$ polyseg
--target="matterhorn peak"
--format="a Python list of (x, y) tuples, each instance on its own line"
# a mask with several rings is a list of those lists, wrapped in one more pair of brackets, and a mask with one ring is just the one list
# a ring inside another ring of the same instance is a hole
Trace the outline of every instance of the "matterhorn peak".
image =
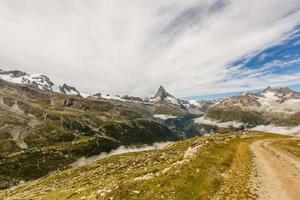
[(163, 100), (168, 97), (174, 97), (172, 95), (167, 92), (163, 86), (160, 86), (158, 90), (154, 96), (153, 98), (160, 98), (160, 100)]

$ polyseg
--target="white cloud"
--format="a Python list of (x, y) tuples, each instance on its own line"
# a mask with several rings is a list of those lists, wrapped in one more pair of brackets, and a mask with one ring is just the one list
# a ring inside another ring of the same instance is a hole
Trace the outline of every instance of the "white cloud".
[(127, 146), (129, 147), (123, 146), (121, 146), (116, 149), (111, 150), (109, 153), (103, 152), (98, 155), (96, 155), (89, 157), (83, 157), (77, 160), (70, 165), (73, 167), (77, 167), (85, 165), (102, 159), (109, 156), (122, 154), (135, 152), (148, 151), (152, 150), (165, 148), (171, 145), (173, 143), (171, 142), (159, 142), (151, 145), (132, 146)]
[(215, 121), (204, 117), (200, 117), (200, 118), (195, 119), (195, 123), (202, 124), (210, 125), (219, 127), (220, 128), (232, 128), (230, 127), (236, 128), (240, 128), (244, 126), (246, 124), (240, 123), (242, 122), (232, 121), (225, 122)]
[(261, 125), (253, 128), (250, 130), (259, 131), (273, 133), (288, 135), (300, 135), (300, 126), (290, 127), (278, 126), (270, 124), (271, 125)]
[(228, 69), (228, 64), (237, 59), (254, 53), (279, 42), (300, 22), (300, 2), (296, 0), (250, 0), (162, 0), (158, 1), (140, 0), (92, 0), (88, 1), (80, 0), (67, 0), (63, 1), (55, 0), (29, 0), (25, 1), (9, 0), (0, 0), (0, 65), (5, 69), (17, 68), (30, 72), (40, 72), (48, 75), (57, 82), (68, 82), (83, 91), (91, 92), (114, 93), (134, 95), (150, 95), (160, 84), (164, 85), (175, 95), (183, 96), (210, 93), (234, 91), (241, 89), (248, 84), (253, 88), (267, 85), (271, 83), (280, 84), (299, 82), (296, 78), (300, 74), (288, 75), (258, 74), (256, 76), (247, 76), (241, 80), (236, 79), (231, 75), (242, 70), (238, 69)]

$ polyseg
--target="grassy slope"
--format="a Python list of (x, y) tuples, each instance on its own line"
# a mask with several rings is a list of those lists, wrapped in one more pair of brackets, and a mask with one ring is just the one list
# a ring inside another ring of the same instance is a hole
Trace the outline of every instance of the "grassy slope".
[(296, 112), (298, 113), (293, 114), (278, 120), (277, 124), (284, 126), (299, 126), (300, 124), (300, 112)]
[[(235, 133), (231, 133), (208, 137), (196, 138), (176, 143), (166, 149), (112, 156), (98, 161), (89, 165), (60, 172), (55, 173), (38, 181), (32, 182), (13, 189), (0, 192), (0, 198), (10, 197), (17, 199), (86, 199), (131, 199), (208, 199), (212, 198), (217, 199), (224, 199), (225, 196), (240, 199), (244, 198), (249, 199), (253, 197), (247, 188), (247, 184), (250, 177), (252, 156), (248, 148), (248, 144), (257, 139), (271, 138), (280, 136), (267, 134), (249, 133), (245, 135), (239, 135)], [(187, 152), (194, 152), (194, 154), (187, 154)]]
[(248, 111), (244, 111), (237, 108), (227, 108), (229, 109), (215, 107), (214, 108), (210, 108), (206, 114), (206, 118), (207, 117), (211, 119), (223, 122), (233, 121), (237, 121), (254, 126), (269, 123), (275, 124), (281, 126), (289, 126), (291, 127), (300, 125), (300, 112), (295, 113), (293, 114), (289, 114), (277, 112), (264, 112)]
[(233, 121), (238, 121), (255, 126), (256, 125), (265, 124), (266, 121), (261, 113), (256, 112), (252, 111), (244, 111), (237, 109), (232, 108), (228, 109), (210, 108), (207, 113), (206, 116), (211, 119), (220, 121), (224, 122)]
[(284, 140), (286, 141), (281, 141), (275, 142), (275, 145), (299, 157), (300, 157), (300, 140)]

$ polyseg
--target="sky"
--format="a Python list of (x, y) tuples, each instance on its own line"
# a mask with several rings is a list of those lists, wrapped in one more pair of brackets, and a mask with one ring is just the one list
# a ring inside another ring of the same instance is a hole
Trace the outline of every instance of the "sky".
[(172, 94), (179, 97), (210, 96), (235, 93), (239, 91), (255, 90), (270, 86), (276, 87), (292, 85), (299, 89), (300, 76), (300, 0), (161, 0), (157, 1), (139, 0), (0, 0), (0, 68), (5, 70), (16, 69), (32, 73), (40, 73), (45, 74), (58, 84), (67, 83), (82, 91), (90, 93), (100, 92), (104, 94), (125, 94), (137, 96), (151, 96), (161, 84)]
[[(217, 100), (226, 98), (236, 96), (238, 96), (245, 92), (256, 93), (262, 92), (262, 91), (267, 88), (260, 88), (262, 89), (257, 89), (247, 90), (232, 92), (220, 93), (204, 95), (189, 96), (183, 97), (181, 98), (188, 100)], [(300, 92), (300, 84), (294, 84), (292, 85), (288, 85), (276, 87), (274, 87), (272, 88), (288, 87), (292, 90), (298, 92)]]

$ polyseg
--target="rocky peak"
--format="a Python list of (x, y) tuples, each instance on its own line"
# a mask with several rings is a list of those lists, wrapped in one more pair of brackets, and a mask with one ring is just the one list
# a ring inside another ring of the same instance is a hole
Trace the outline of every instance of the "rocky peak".
[(101, 93), (97, 93), (92, 96), (94, 97), (101, 97), (103, 95)]
[(0, 78), (8, 82), (26, 85), (38, 88), (43, 90), (52, 91), (52, 86), (54, 86), (54, 84), (47, 76), (40, 74), (31, 74), (24, 72), (16, 70), (7, 71), (1, 70), (0, 71)]
[(74, 87), (70, 86), (66, 84), (63, 84), (63, 85), (59, 87), (60, 92), (68, 95), (81, 96), (79, 91), (76, 91), (78, 90)]
[(296, 93), (296, 92), (287, 87), (275, 88), (273, 88), (269, 86), (267, 88), (263, 90), (263, 93), (267, 92), (271, 92), (285, 94), (292, 93)]
[(173, 97), (172, 95), (167, 92), (163, 86), (160, 86), (157, 92), (156, 93), (153, 98), (160, 98), (160, 100), (163, 100), (167, 98), (168, 97)]
[(29, 75), (27, 73), (17, 70), (5, 71), (1, 69), (0, 70), (0, 74), (7, 75), (9, 75), (13, 77), (19, 77)]
[(262, 91), (264, 92), (272, 92), (274, 89), (271, 87), (269, 86)]
[(300, 93), (294, 91), (287, 87), (278, 88), (274, 88), (268, 87), (260, 93), (257, 95), (268, 96), (271, 94), (278, 98), (277, 102), (283, 102), (290, 99), (300, 99)]
[(251, 94), (247, 91), (243, 91), (239, 93), (239, 96), (247, 96)]
[(179, 107), (180, 109), (187, 110), (187, 109), (183, 104), (180, 99), (177, 98), (172, 95), (166, 91), (164, 87), (162, 86), (160, 86), (158, 90), (154, 96), (150, 100), (150, 102), (162, 103), (166, 103), (173, 106)]
[(122, 96), (121, 98), (128, 101), (137, 101), (141, 102), (144, 100), (142, 98), (138, 97), (131, 96), (125, 95), (126, 96)]

